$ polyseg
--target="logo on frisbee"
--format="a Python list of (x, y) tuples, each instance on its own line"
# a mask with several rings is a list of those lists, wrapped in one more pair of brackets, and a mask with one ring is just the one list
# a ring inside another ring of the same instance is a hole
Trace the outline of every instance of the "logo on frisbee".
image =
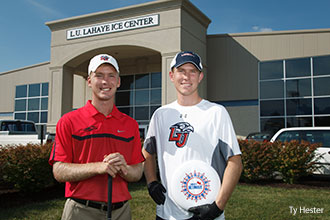
[(209, 179), (205, 176), (205, 173), (196, 172), (196, 170), (193, 171), (195, 172), (188, 174), (186, 173), (185, 177), (184, 177), (183, 181), (180, 181), (182, 190), (181, 191), (185, 196), (187, 200), (194, 200), (197, 204), (197, 201), (204, 199), (206, 199), (206, 197), (211, 190), (210, 188), (210, 184), (211, 180), (207, 180)]
[(185, 146), (187, 142), (190, 132), (194, 132), (194, 128), (187, 122), (180, 122), (175, 124), (170, 127), (170, 131), (169, 141), (175, 141), (176, 145), (176, 146), (180, 148)]

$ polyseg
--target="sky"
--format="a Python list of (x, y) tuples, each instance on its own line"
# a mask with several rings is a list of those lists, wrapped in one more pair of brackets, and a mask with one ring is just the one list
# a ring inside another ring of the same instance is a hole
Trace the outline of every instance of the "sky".
[[(2, 2), (0, 9), (0, 73), (48, 61), (50, 60), (50, 51), (51, 31), (45, 23), (51, 21), (98, 12), (154, 1), (155, 0), (84, 0), (17, 0), (13, 1), (7, 0)], [(208, 28), (208, 34), (259, 32), (330, 28), (330, 0), (230, 0), (189, 0), (212, 21)]]

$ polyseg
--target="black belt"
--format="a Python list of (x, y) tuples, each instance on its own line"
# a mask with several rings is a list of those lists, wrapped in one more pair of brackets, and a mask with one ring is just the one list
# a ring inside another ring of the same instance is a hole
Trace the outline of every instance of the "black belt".
[[(107, 211), (107, 204), (105, 203), (100, 203), (89, 200), (86, 200), (74, 198), (71, 197), (72, 200), (76, 202), (87, 206), (90, 207), (102, 210)], [(112, 211), (121, 208), (127, 201), (127, 200), (125, 201), (116, 203), (112, 203)]]

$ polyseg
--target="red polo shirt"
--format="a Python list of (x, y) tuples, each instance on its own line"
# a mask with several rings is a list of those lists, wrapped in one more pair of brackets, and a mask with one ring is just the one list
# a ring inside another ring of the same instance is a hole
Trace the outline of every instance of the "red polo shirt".
[[(55, 161), (59, 161), (67, 163), (78, 163), (80, 164), (103, 161), (105, 155), (116, 152), (118, 152), (123, 155), (128, 165), (140, 163), (144, 161), (141, 151), (141, 147), (140, 136), (137, 122), (130, 117), (122, 113), (114, 106), (112, 111), (107, 117), (97, 111), (89, 100), (85, 106), (69, 113), (65, 114), (58, 122), (56, 128), (56, 136), (49, 162), (52, 166)], [(97, 175), (88, 179), (78, 182), (66, 182), (65, 196), (89, 200), (100, 201), (107, 202), (107, 174), (102, 175)], [(129, 194), (126, 181), (118, 175), (113, 180), (112, 202), (114, 203), (131, 199), (131, 195)]]

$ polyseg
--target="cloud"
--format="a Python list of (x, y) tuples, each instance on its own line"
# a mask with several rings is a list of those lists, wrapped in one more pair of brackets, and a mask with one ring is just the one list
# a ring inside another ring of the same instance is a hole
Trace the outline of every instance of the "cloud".
[(272, 28), (262, 27), (257, 26), (253, 26), (252, 29), (253, 31), (258, 32), (271, 32), (274, 30)]
[(259, 27), (258, 26), (254, 26), (252, 27), (253, 31), (258, 31), (259, 29)]
[(38, 2), (34, 0), (26, 0), (29, 4), (33, 5), (38, 11), (42, 12), (42, 14), (48, 17), (64, 17), (64, 15), (60, 12), (49, 7), (39, 3), (40, 2)]

